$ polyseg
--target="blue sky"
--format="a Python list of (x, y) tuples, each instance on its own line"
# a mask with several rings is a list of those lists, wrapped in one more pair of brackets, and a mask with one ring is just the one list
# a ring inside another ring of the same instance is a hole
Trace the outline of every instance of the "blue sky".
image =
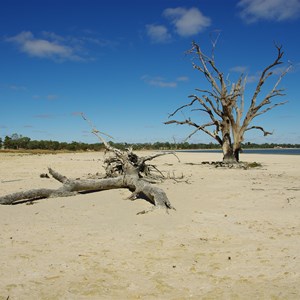
[[(256, 142), (300, 143), (300, 102), (299, 95), (300, 73), (300, 0), (97, 0), (0, 0), (0, 97), (1, 101), (0, 116), (0, 137), (17, 133), (36, 139), (67, 141), (97, 142), (88, 125), (79, 117), (78, 112), (83, 112), (99, 130), (109, 133), (118, 142), (140, 142), (173, 141), (182, 142), (192, 129), (188, 127), (162, 124), (168, 120), (168, 114), (189, 101), (188, 96), (194, 93), (196, 88), (205, 88), (207, 84), (199, 72), (193, 70), (190, 57), (184, 53), (190, 49), (192, 40), (196, 40), (209, 55), (211, 48), (211, 37), (220, 34), (215, 53), (216, 63), (223, 72), (234, 78), (241, 70), (248, 75), (247, 96), (253, 89), (258, 75), (276, 56), (275, 42), (282, 45), (285, 53), (284, 62), (293, 64), (293, 70), (281, 81), (281, 87), (285, 89), (286, 96), (277, 98), (277, 101), (289, 100), (286, 105), (278, 107), (255, 120), (255, 125), (263, 125), (267, 131), (274, 131), (273, 136), (263, 137), (260, 132), (250, 131), (246, 133), (245, 141)], [(193, 136), (191, 142), (215, 142), (208, 135), (201, 133)], [(195, 114), (195, 121), (202, 122)]]

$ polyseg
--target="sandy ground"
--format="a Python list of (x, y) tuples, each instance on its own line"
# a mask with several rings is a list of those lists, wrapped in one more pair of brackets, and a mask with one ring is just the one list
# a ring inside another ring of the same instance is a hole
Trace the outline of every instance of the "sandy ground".
[[(114, 190), (63, 198), (55, 198), (37, 201), (32, 205), (22, 204), (10, 206), (0, 206), (0, 277), (0, 300), (33, 299), (300, 299), (300, 156), (242, 155), (241, 160), (261, 162), (264, 166), (258, 169), (244, 170), (214, 168), (207, 165), (199, 165), (203, 161), (221, 159), (220, 154), (179, 153), (180, 163), (173, 155), (156, 158), (155, 163), (161, 170), (179, 175), (183, 174), (188, 183), (169, 180), (159, 185), (165, 190), (171, 202), (178, 209), (167, 214), (160, 209), (145, 215), (135, 215), (139, 211), (149, 208), (150, 204), (144, 200), (129, 201), (125, 200), (131, 193), (126, 190)], [(46, 187), (60, 187), (54, 179), (44, 179), (39, 177), (50, 166), (65, 175), (74, 178), (102, 171), (103, 153), (93, 153), (44, 155), (21, 155), (0, 153), (0, 195), (33, 188)]]

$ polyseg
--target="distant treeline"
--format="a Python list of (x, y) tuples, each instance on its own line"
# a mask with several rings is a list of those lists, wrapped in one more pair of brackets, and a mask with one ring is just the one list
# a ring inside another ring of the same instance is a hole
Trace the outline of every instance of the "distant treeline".
[[(35, 150), (53, 150), (82, 151), (100, 151), (105, 149), (103, 143), (97, 143), (91, 144), (73, 141), (71, 143), (48, 140), (32, 140), (28, 137), (17, 134), (13, 134), (13, 135), (5, 137), (3, 141), (0, 137), (0, 149), (11, 149), (18, 150), (16, 149)], [(186, 142), (182, 143), (158, 142), (152, 143), (136, 143), (132, 144), (124, 143), (117, 143), (109, 141), (110, 144), (115, 147), (120, 149), (124, 149), (132, 146), (134, 150), (177, 150), (200, 149), (220, 149), (220, 145), (212, 143), (207, 144), (201, 143), (190, 143)], [(273, 143), (257, 144), (248, 142), (243, 144), (243, 148), (251, 149), (256, 148), (262, 149), (267, 148), (300, 148), (300, 144), (279, 144)]]

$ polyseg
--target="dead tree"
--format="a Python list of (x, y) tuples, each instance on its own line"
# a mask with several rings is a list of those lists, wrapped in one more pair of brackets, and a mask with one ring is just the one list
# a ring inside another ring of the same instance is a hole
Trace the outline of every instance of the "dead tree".
[(55, 189), (47, 189), (43, 188), (14, 193), (0, 197), (0, 204), (4, 205), (8, 205), (26, 202), (44, 198), (74, 196), (78, 193), (83, 193), (124, 188), (129, 189), (132, 193), (129, 199), (134, 200), (140, 197), (145, 199), (154, 204), (150, 209), (139, 213), (145, 213), (157, 208), (162, 208), (167, 210), (174, 209), (167, 197), (166, 193), (160, 188), (154, 185), (159, 180), (164, 178), (163, 174), (153, 165), (146, 163), (159, 156), (171, 153), (159, 153), (143, 157), (139, 157), (130, 148), (123, 151), (113, 147), (102, 138), (97, 130), (93, 128), (93, 133), (104, 143), (106, 151), (109, 155), (105, 160), (105, 175), (99, 179), (71, 179), (64, 176), (49, 167), (49, 174), (55, 179), (62, 183), (62, 187)]
[(187, 139), (199, 131), (204, 132), (217, 141), (222, 147), (224, 162), (238, 162), (242, 144), (245, 132), (254, 129), (261, 130), (265, 136), (272, 134), (260, 126), (255, 125), (251, 125), (253, 119), (267, 112), (277, 106), (285, 104), (288, 101), (276, 103), (271, 102), (275, 96), (284, 96), (283, 89), (278, 88), (279, 83), (286, 74), (290, 67), (286, 68), (279, 76), (273, 87), (262, 100), (257, 100), (260, 94), (263, 86), (269, 77), (273, 75), (276, 67), (281, 64), (284, 53), (281, 46), (276, 45), (277, 53), (275, 60), (264, 69), (261, 74), (249, 104), (248, 110), (244, 113), (245, 105), (244, 95), (247, 77), (241, 74), (236, 83), (230, 83), (216, 65), (214, 57), (214, 50), (216, 43), (213, 43), (213, 49), (211, 57), (203, 53), (199, 45), (193, 41), (192, 48), (187, 52), (198, 60), (199, 64), (193, 63), (193, 68), (200, 71), (209, 84), (211, 90), (201, 89), (196, 89), (201, 95), (194, 94), (189, 96), (192, 100), (187, 104), (180, 107), (170, 114), (169, 118), (188, 107), (192, 107), (192, 111), (197, 111), (204, 112), (208, 117), (208, 121), (201, 124), (195, 122), (189, 117), (182, 120), (169, 120), (164, 124), (171, 124), (188, 125), (195, 128), (193, 132), (189, 135)]

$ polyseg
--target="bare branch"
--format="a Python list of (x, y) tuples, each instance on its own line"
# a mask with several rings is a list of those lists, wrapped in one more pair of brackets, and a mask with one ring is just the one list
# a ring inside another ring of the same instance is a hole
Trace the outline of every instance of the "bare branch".
[[(215, 124), (219, 123), (219, 121), (217, 121), (214, 115), (212, 110), (210, 108), (202, 99), (195, 95), (191, 95), (188, 97), (192, 97), (195, 99), (193, 100), (198, 100), (200, 103), (205, 109), (197, 109), (203, 111), (207, 113), (208, 113), (211, 119)], [(217, 110), (214, 106), (211, 100), (206, 96), (204, 96), (204, 98), (212, 107), (215, 113), (221, 117), (222, 117), (222, 112)]]
[(193, 101), (191, 101), (191, 102), (176, 109), (173, 113), (169, 114), (169, 118), (173, 116), (179, 111), (186, 107), (192, 106), (197, 99), (193, 99)]
[(85, 121), (89, 124), (92, 129), (93, 132), (104, 135), (112, 139), (114, 139), (113, 137), (108, 134), (104, 133), (105, 132), (100, 132), (94, 125), (84, 114), (84, 113), (81, 112), (80, 114)]
[(196, 129), (191, 133), (190, 133), (184, 141), (186, 142), (188, 140), (195, 134), (200, 130), (204, 132), (209, 135), (217, 141), (218, 141), (218, 143), (222, 144), (222, 141), (220, 137), (216, 134), (211, 132), (204, 128), (204, 126), (200, 126)]
[(216, 30), (213, 32), (217, 32), (217, 36), (213, 39), (212, 37), (212, 33), (210, 33), (210, 37), (212, 45), (212, 54), (211, 56), (214, 61), (214, 53), (218, 40), (220, 36), (220, 31)]
[(208, 59), (203, 53), (200, 48), (200, 47), (197, 43), (193, 42), (193, 46), (191, 51), (196, 51), (196, 55), (197, 54), (203, 68), (201, 72), (204, 74), (207, 79), (211, 84), (216, 91), (220, 94), (221, 94), (221, 91), (214, 78), (209, 70), (207, 66), (207, 61), (208, 61), (210, 65), (212, 62), (212, 60)]
[(216, 134), (206, 129), (206, 127), (215, 126), (217, 125), (213, 122), (208, 123), (201, 125), (201, 126), (195, 123), (190, 120), (179, 121), (175, 120), (171, 120), (165, 123), (166, 124), (172, 124), (183, 125), (185, 124), (194, 127), (196, 127), (195, 131), (194, 131), (188, 136), (186, 140), (187, 140), (198, 131), (200, 130), (204, 132), (210, 136), (215, 139), (219, 142), (219, 140)]
[(171, 120), (164, 123), (164, 124), (168, 125), (170, 124), (174, 124), (181, 125), (186, 124), (197, 128), (200, 126), (195, 123), (191, 122), (191, 120), (178, 121), (176, 120)]
[(282, 63), (281, 59), (284, 53), (281, 49), (282, 47), (283, 46), (278, 46), (276, 45), (277, 52), (277, 56), (273, 63), (272, 63), (264, 69), (261, 75), (258, 83), (251, 101), (251, 108), (254, 108), (255, 106), (257, 97), (261, 90), (262, 85), (264, 84), (267, 78), (273, 74), (272, 72), (268, 72), (277, 65), (282, 64)]
[(66, 183), (68, 179), (68, 178), (55, 171), (49, 167), (48, 169), (49, 173), (53, 176), (52, 177), (62, 183)]
[(274, 134), (272, 133), (274, 132), (269, 132), (264, 130), (263, 127), (257, 126), (252, 126), (248, 128), (244, 131), (246, 131), (250, 130), (255, 129), (263, 131), (264, 135), (265, 136)]
[(241, 99), (239, 108), (240, 112), (240, 117), (242, 117), (244, 110), (244, 102), (245, 104), (244, 96), (245, 88), (247, 80), (247, 78), (245, 75), (244, 80), (244, 81), (242, 85), (241, 95), (240, 99)]
[(178, 160), (180, 163), (180, 160), (174, 151), (170, 151), (172, 152), (166, 152), (158, 153), (151, 155), (143, 157), (140, 158), (141, 163), (144, 163), (145, 162), (153, 159), (160, 156), (169, 155), (171, 154), (175, 156)]
[(284, 105), (287, 101), (277, 103), (265, 108), (264, 110), (260, 110), (265, 106), (271, 104), (271, 98), (278, 96), (282, 96), (286, 95), (282, 93), (285, 89), (277, 89), (277, 87), (281, 81), (283, 77), (287, 74), (291, 67), (291, 65), (286, 68), (280, 75), (278, 79), (274, 85), (272, 89), (262, 101), (256, 106), (256, 98), (260, 91), (261, 87), (267, 78), (274, 73), (268, 71), (277, 65), (282, 63), (280, 60), (284, 54), (281, 50), (281, 46), (276, 46), (278, 53), (277, 57), (272, 64), (265, 68), (262, 74), (252, 99), (250, 107), (244, 120), (242, 128), (245, 131), (252, 119), (258, 116), (263, 114), (277, 106)]
[[(244, 96), (245, 80), (243, 76), (243, 74), (241, 74), (236, 84), (233, 83), (231, 89), (230, 94), (226, 97), (228, 98), (227, 105), (228, 107), (232, 106), (234, 108), (236, 116), (235, 117), (231, 114), (229, 114), (229, 117), (232, 123), (232, 126), (238, 127), (240, 124), (241, 119), (243, 112)], [(242, 99), (240, 103), (238, 103), (238, 99)]]
[[(284, 76), (288, 73), (292, 66), (291, 65), (287, 67), (285, 71), (281, 73), (278, 79), (272, 89), (267, 95), (261, 102), (259, 105), (254, 108), (256, 112), (265, 105), (270, 104), (270, 99), (276, 96), (284, 96), (285, 94), (281, 93), (285, 90), (283, 89), (277, 89), (277, 87), (281, 81)], [(287, 102), (282, 102), (282, 103), (278, 105), (281, 105)], [(255, 116), (262, 114), (263, 113), (259, 113)], [(275, 106), (277, 106), (276, 104)]]
[(256, 117), (263, 114), (272, 109), (275, 107), (283, 105), (287, 103), (289, 101), (285, 101), (283, 102), (277, 103), (271, 106), (260, 112), (255, 114), (255, 118)]
[[(209, 91), (205, 90), (196, 89), (197, 91), (209, 94), (212, 98), (213, 97), (216, 103), (217, 107), (215, 106), (213, 102), (208, 96), (204, 95), (203, 98), (208, 102), (215, 113), (216, 114), (221, 117), (222, 117), (222, 113), (219, 107), (220, 98), (213, 93)], [(198, 96), (192, 95), (188, 97), (196, 97)]]
[(103, 143), (107, 151), (110, 151), (114, 153), (119, 158), (124, 162), (124, 156), (123, 152), (118, 149), (115, 148), (110, 146), (108, 142), (103, 138), (102, 138), (101, 134), (105, 135), (111, 138), (114, 138), (109, 135), (105, 133), (99, 131), (87, 117), (82, 113), (81, 114), (82, 118), (89, 124), (92, 129), (92, 133)]

